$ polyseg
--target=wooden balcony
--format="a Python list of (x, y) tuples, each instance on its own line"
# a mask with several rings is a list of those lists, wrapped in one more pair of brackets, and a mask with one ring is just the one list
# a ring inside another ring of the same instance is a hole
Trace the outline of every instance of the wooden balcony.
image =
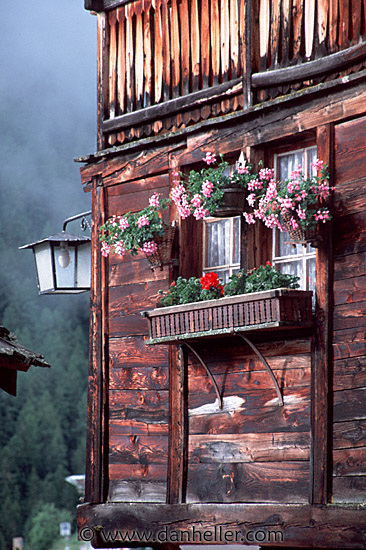
[(98, 11), (99, 47), (99, 150), (141, 138), (176, 131), (209, 119), (250, 108), (255, 105), (331, 80), (335, 80), (366, 69), (365, 16), (364, 1), (350, 2), (343, 0), (219, 0), (86, 0), (87, 7)]

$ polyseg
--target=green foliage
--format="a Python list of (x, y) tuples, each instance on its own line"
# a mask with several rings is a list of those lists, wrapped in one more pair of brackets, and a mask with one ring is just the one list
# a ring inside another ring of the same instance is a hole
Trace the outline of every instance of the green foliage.
[(162, 199), (159, 194), (155, 193), (149, 198), (150, 205), (137, 212), (133, 213), (129, 212), (121, 216), (114, 216), (106, 221), (106, 223), (100, 227), (100, 240), (102, 243), (102, 254), (107, 257), (111, 252), (123, 256), (125, 252), (129, 252), (134, 256), (142, 249), (145, 253), (149, 254), (155, 236), (162, 236), (166, 230), (166, 225), (162, 218), (162, 210), (164, 210), (170, 205), (170, 199)]
[[(297, 288), (299, 277), (283, 273), (281, 271), (277, 270), (269, 263), (264, 266), (262, 265), (248, 272), (245, 278), (245, 293), (255, 292), (275, 289), (278, 288)], [(244, 273), (240, 277), (240, 272), (234, 275), (230, 278), (235, 288), (236, 283), (236, 279), (244, 279)], [(226, 287), (230, 287), (230, 283), (225, 287), (224, 295), (232, 295), (227, 293)], [(244, 285), (243, 284), (240, 280), (240, 285)]]
[[(175, 186), (172, 191), (171, 196), (173, 201), (176, 205), (179, 213), (182, 218), (186, 218), (192, 214), (198, 220), (214, 212), (221, 205), (224, 194), (223, 188), (227, 186), (248, 189), (249, 183), (254, 181), (258, 176), (252, 172), (252, 165), (247, 164), (244, 160), (236, 163), (235, 168), (231, 173), (228, 162), (223, 160), (222, 154), (219, 162), (213, 154), (208, 152), (203, 160), (208, 166), (198, 171), (192, 169), (189, 173), (187, 182), (184, 181), (184, 174), (180, 174), (182, 180), (178, 179), (174, 180)], [(179, 176), (179, 172), (175, 175)]]
[(277, 270), (269, 262), (264, 266), (262, 265), (248, 272), (240, 270), (231, 276), (225, 285), (218, 278), (217, 274), (213, 272), (207, 273), (201, 278), (192, 277), (188, 280), (180, 277), (172, 284), (167, 292), (160, 290), (159, 293), (161, 296), (160, 305), (165, 307), (169, 306), (220, 298), (223, 296), (230, 296), (279, 288), (297, 288), (299, 277), (283, 273)]
[(72, 518), (70, 512), (66, 510), (58, 509), (53, 503), (43, 505), (31, 518), (29, 522), (29, 532), (26, 539), (26, 547), (30, 550), (48, 550), (55, 539), (59, 537), (59, 524), (62, 522), (70, 522), (71, 524)]
[(223, 286), (220, 282), (216, 273), (206, 273), (203, 277), (199, 278), (192, 277), (188, 280), (179, 276), (177, 281), (172, 283), (168, 292), (166, 293), (160, 290), (159, 293), (162, 296), (161, 301), (161, 305), (166, 307), (167, 306), (214, 299), (221, 297)]
[[(47, 160), (34, 171), (33, 157), (25, 159), (24, 142), (15, 159), (11, 159), (12, 151), (5, 150), (0, 146), (2, 200), (0, 202), (0, 217), (2, 224), (0, 239), (1, 266), (0, 271), (0, 322), (15, 334), (20, 344), (44, 355), (52, 368), (31, 367), (27, 373), (18, 373), (17, 394), (15, 398), (0, 390), (0, 550), (10, 550), (12, 537), (25, 536), (28, 529), (30, 514), (45, 504), (66, 509), (75, 517), (78, 495), (75, 488), (64, 480), (68, 475), (85, 473), (86, 399), (88, 366), (89, 293), (76, 296), (39, 296), (37, 291), (34, 262), (31, 251), (18, 250), (19, 246), (61, 230), (61, 220), (74, 212), (87, 210), (86, 199), (81, 190), (82, 201), (69, 201), (64, 207), (55, 197), (59, 192), (61, 184), (55, 190), (50, 184), (59, 161), (47, 147), (47, 154), (51, 156), (51, 169), (47, 168)], [(3, 144), (13, 142), (5, 124)], [(71, 177), (64, 172), (63, 197), (67, 196), (66, 183)], [(80, 189), (79, 174), (72, 185)], [(71, 232), (78, 232), (80, 225), (75, 225)], [(16, 162), (22, 152), (23, 163)], [(73, 167), (71, 150), (69, 152), (70, 165)], [(41, 160), (47, 155), (44, 149)], [(26, 169), (22, 174), (23, 164)]]

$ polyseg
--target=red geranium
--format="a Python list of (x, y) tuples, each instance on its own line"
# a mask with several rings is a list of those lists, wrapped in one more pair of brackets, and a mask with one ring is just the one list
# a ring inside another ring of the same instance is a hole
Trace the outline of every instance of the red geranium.
[(219, 281), (217, 273), (213, 272), (207, 272), (209, 273), (205, 273), (205, 275), (200, 278), (200, 282), (203, 290), (208, 290), (212, 288), (221, 288), (220, 281)]

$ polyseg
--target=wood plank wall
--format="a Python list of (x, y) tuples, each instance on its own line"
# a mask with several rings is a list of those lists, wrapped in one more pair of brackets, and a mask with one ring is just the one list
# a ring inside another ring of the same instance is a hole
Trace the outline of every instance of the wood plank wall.
[[(156, 346), (152, 349), (144, 344), (147, 334), (146, 320), (139, 314), (142, 310), (155, 307), (159, 290), (168, 286), (169, 268), (152, 272), (146, 259), (140, 255), (133, 257), (129, 254), (124, 257), (110, 256), (109, 263), (109, 447), (109, 500), (165, 502), (166, 495), (168, 434), (168, 346)], [(141, 179), (137, 181), (107, 187), (108, 207), (108, 216), (141, 209), (148, 203), (148, 199), (155, 190), (165, 196), (169, 194), (169, 177), (164, 175)]]
[(334, 251), (335, 255), (334, 272), (334, 368), (333, 382), (334, 386), (333, 465), (333, 501), (365, 502), (366, 478), (366, 116), (355, 120), (337, 125), (335, 129), (335, 206), (338, 218), (334, 227)]
[(197, 346), (215, 378), (224, 402), (223, 409), (219, 409), (215, 392), (202, 366), (190, 354), (188, 374), (189, 437), (188, 454), (187, 502), (309, 502), (310, 398), (310, 353), (311, 339), (292, 338), (258, 343), (258, 348), (270, 364), (283, 392), (285, 405), (281, 408), (269, 375), (248, 346), (227, 339), (209, 344)]

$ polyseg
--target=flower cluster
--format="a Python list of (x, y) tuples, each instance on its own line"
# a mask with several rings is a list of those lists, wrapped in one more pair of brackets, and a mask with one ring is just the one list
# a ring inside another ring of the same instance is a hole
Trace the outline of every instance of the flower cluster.
[(204, 168), (199, 171), (191, 170), (186, 183), (182, 180), (179, 172), (174, 172), (174, 186), (171, 192), (171, 198), (177, 208), (179, 215), (184, 219), (192, 215), (198, 220), (213, 214), (221, 202), (224, 195), (223, 189), (225, 186), (232, 185), (240, 187), (244, 189), (249, 189), (252, 182), (257, 181), (258, 176), (251, 173), (252, 166), (245, 162), (237, 162), (234, 172), (230, 174), (229, 164), (222, 159), (218, 162), (214, 154), (208, 152), (202, 160), (207, 164), (207, 168)]
[(295, 230), (299, 228), (303, 230), (315, 228), (318, 222), (324, 223), (331, 219), (327, 201), (333, 188), (329, 186), (329, 175), (327, 167), (319, 160), (312, 162), (312, 167), (317, 171), (317, 175), (305, 178), (300, 166), (292, 172), (288, 180), (278, 181), (273, 180), (273, 173), (268, 172), (267, 185), (253, 188), (253, 193), (249, 195), (248, 202), (253, 208), (253, 214), (244, 214), (248, 223), (255, 223), (256, 219), (261, 220), (268, 228), (277, 228), (282, 231), (286, 231), (290, 227)]
[(278, 288), (298, 288), (298, 277), (280, 272), (272, 266), (269, 261), (265, 266), (261, 266), (247, 272), (240, 270), (231, 276), (226, 284), (221, 281), (216, 272), (209, 272), (205, 274), (200, 278), (192, 277), (188, 280), (181, 277), (171, 284), (167, 292), (160, 290), (159, 293), (162, 296), (160, 302), (161, 306), (168, 306), (219, 298), (223, 296), (231, 296), (253, 292), (273, 289)]
[(112, 253), (123, 256), (128, 251), (135, 256), (139, 251), (144, 253), (145, 255), (150, 256), (156, 252), (157, 248), (154, 237), (164, 235), (166, 225), (162, 219), (162, 210), (167, 208), (170, 203), (170, 199), (163, 199), (158, 193), (154, 193), (149, 200), (149, 205), (139, 212), (133, 213), (129, 212), (121, 216), (112, 216), (100, 229), (101, 253), (105, 257)]

